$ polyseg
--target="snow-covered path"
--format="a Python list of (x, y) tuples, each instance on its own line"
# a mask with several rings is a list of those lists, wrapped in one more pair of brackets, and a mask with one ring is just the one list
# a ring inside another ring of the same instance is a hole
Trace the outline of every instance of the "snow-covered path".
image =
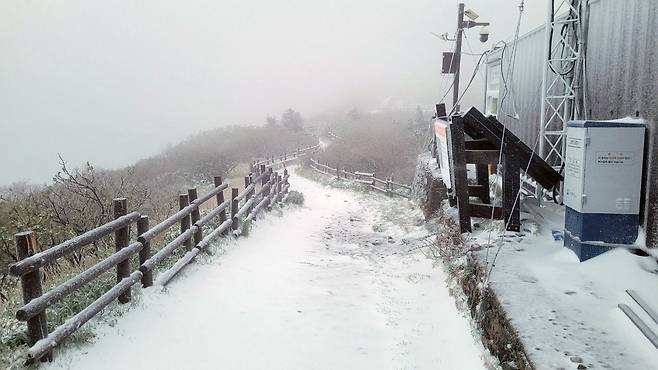
[[(206, 263), (191, 264), (164, 292), (157, 288), (147, 289), (132, 307), (111, 325), (100, 322), (95, 330), (98, 335), (92, 343), (59, 350), (49, 368), (102, 369), (458, 369), (483, 369), (483, 348), (473, 336), (468, 322), (457, 309), (446, 285), (444, 272), (418, 252), (409, 252), (413, 247), (413, 239), (423, 235), (411, 206), (402, 201), (326, 187), (293, 174), (291, 187), (304, 193), (306, 199), (304, 208), (288, 209), (280, 216), (273, 212), (255, 224), (248, 238), (241, 238), (224, 246), (226, 253)], [(402, 216), (391, 207), (402, 210)]]

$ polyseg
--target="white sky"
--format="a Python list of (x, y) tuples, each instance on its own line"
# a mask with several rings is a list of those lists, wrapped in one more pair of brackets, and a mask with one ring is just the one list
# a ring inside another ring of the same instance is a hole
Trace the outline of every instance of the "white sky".
[[(364, 109), (375, 108), (389, 96), (409, 104), (430, 108), (440, 96), (440, 55), (453, 46), (434, 37), (430, 33), (455, 32), (457, 1), (440, 0), (357, 0), (219, 1), (187, 0), (97, 1), (9, 0), (0, 3), (0, 185), (19, 180), (47, 182), (57, 169), (57, 152), (76, 165), (88, 161), (105, 168), (127, 165), (197, 131), (228, 124), (262, 123), (265, 114), (278, 114), (290, 106), (307, 116), (337, 109), (345, 111), (354, 106)], [(466, 5), (479, 12), (481, 21), (492, 21), (490, 42), (513, 36), (519, 0), (472, 0)], [(541, 24), (546, 8), (544, 0), (527, 0), (523, 27), (524, 31)], [(482, 84), (478, 81), (462, 105), (481, 104)], [(463, 87), (472, 71), (474, 58), (463, 56)], [(482, 51), (477, 29), (468, 30), (471, 47)]]

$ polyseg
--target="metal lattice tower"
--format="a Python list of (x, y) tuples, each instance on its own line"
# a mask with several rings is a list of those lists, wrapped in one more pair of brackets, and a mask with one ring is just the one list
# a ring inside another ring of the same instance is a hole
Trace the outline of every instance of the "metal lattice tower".
[(566, 145), (566, 130), (567, 122), (574, 119), (583, 118), (584, 106), (584, 96), (581, 82), (584, 68), (583, 57), (583, 30), (581, 20), (584, 8), (579, 0), (548, 0), (548, 12), (545, 33), (544, 66), (542, 84), (540, 137), (539, 146), (539, 153), (546, 161), (557, 169), (563, 165)]

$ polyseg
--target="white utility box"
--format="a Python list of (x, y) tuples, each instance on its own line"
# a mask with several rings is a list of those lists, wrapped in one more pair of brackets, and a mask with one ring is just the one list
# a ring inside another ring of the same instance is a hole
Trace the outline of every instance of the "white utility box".
[(567, 124), (566, 153), (564, 173), (565, 235), (565, 246), (574, 250), (582, 261), (603, 253), (618, 244), (631, 244), (637, 239), (639, 223), (640, 193), (642, 177), (645, 125), (644, 121), (629, 119), (607, 121), (572, 121)]

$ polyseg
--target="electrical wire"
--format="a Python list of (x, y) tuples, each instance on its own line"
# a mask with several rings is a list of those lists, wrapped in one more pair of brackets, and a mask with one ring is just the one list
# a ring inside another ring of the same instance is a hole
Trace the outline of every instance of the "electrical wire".
[[(523, 14), (524, 6), (524, 0), (522, 0), (519, 6), (519, 12), (515, 34), (514, 45), (513, 50), (508, 68), (508, 72), (513, 67), (515, 60), (516, 53), (515, 55), (516, 46), (518, 43), (520, 25)], [(507, 128), (503, 122), (503, 131), (501, 137), (501, 141), (497, 166), (496, 183), (499, 176)], [(495, 212), (495, 205), (497, 198), (498, 191), (497, 190), (497, 184), (495, 184), (490, 217), (490, 223), (493, 223)], [(492, 229), (490, 229), (488, 233), (487, 242), (487, 246), (485, 256), (485, 268), (488, 268), (489, 260), (488, 262), (489, 252), (489, 248), (491, 244), (491, 239)], [(504, 62), (503, 56), (507, 45), (506, 42), (501, 53), (501, 80), (503, 77), (503, 70), (502, 66)], [(505, 95), (503, 95), (503, 100), (501, 100), (500, 109), (502, 112), (502, 105), (508, 90), (507, 87), (507, 83), (504, 79)], [(510, 84), (512, 83), (513, 73), (510, 73)], [(488, 281), (488, 279), (484, 281)], [(533, 153), (534, 155), (534, 148)], [(520, 195), (520, 188), (519, 193)]]

